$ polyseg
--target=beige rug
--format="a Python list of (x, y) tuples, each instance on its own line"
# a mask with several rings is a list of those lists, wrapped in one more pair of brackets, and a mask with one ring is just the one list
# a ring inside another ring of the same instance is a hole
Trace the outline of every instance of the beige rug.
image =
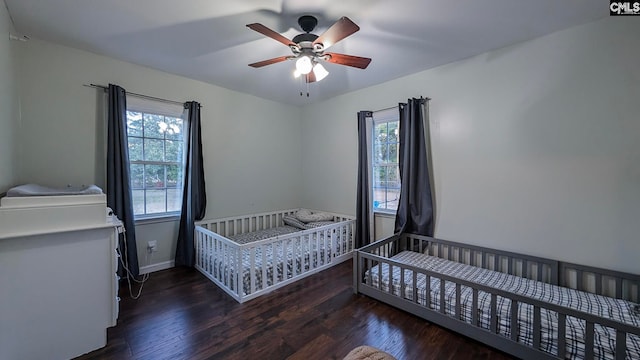
[(398, 360), (389, 354), (383, 351), (373, 347), (364, 345), (357, 347), (350, 351), (343, 360)]

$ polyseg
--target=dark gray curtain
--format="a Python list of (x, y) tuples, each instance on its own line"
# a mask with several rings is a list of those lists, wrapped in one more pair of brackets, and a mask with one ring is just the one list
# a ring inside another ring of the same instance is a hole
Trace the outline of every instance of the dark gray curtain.
[(186, 158), (182, 207), (177, 245), (175, 257), (175, 265), (193, 267), (195, 260), (194, 237), (194, 222), (203, 218), (205, 214), (206, 206), (206, 195), (202, 151), (200, 108), (200, 104), (196, 102), (187, 102), (184, 107), (188, 110), (188, 128), (186, 148)]
[(369, 243), (371, 238), (371, 219), (370, 214), (371, 210), (370, 193), (369, 167), (368, 150), (369, 145), (367, 140), (368, 136), (367, 131), (367, 122), (372, 116), (372, 111), (360, 111), (358, 114), (358, 166), (357, 189), (356, 219), (355, 240), (355, 246), (359, 248)]
[[(120, 235), (119, 244), (119, 250), (123, 261), (127, 266), (132, 276), (137, 277), (139, 273), (133, 210), (130, 183), (126, 114), (126, 93), (124, 89), (116, 85), (110, 84), (108, 88), (108, 129), (107, 152), (107, 204), (124, 224), (126, 234)], [(118, 274), (122, 277), (127, 275), (119, 262), (118, 267)]]
[(433, 236), (434, 224), (434, 216), (428, 158), (428, 152), (426, 140), (425, 121), (426, 103), (428, 99), (415, 99), (409, 99), (406, 104), (399, 104), (400, 115), (399, 120), (399, 167), (401, 183), (401, 189), (398, 208), (395, 221), (395, 233), (411, 233), (429, 236)]

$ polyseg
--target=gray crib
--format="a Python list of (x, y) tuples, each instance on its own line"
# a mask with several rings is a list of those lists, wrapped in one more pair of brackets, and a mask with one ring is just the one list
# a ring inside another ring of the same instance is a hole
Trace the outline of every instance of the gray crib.
[(402, 234), (383, 239), (357, 250), (354, 254), (354, 291), (379, 300), (508, 353), (524, 359), (640, 359), (640, 309), (637, 303), (640, 297), (640, 276), (531, 256), (409, 234)]

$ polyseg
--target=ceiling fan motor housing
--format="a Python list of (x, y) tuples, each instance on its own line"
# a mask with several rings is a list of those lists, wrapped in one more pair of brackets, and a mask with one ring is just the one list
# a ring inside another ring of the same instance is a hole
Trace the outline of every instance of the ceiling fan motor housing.
[(317, 35), (309, 33), (304, 33), (302, 34), (296, 35), (292, 40), (293, 42), (298, 44), (302, 42), (308, 42), (313, 43), (318, 37)]

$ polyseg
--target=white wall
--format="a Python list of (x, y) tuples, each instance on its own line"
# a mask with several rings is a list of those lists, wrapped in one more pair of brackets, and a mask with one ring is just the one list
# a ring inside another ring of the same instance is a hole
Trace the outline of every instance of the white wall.
[(357, 166), (356, 111), (388, 108), (412, 96), (431, 97), (431, 127), (438, 210), (436, 228), (436, 237), (639, 273), (640, 264), (637, 260), (640, 249), (640, 120), (637, 102), (640, 96), (640, 23), (634, 19), (607, 18), (603, 20), (570, 29), (335, 98), (306, 108), (303, 129), (303, 206), (354, 213)]
[(9, 40), (9, 33), (13, 31), (12, 25), (4, 1), (0, 1), (0, 194), (7, 190), (16, 183), (18, 175), (18, 154), (17, 150), (18, 121), (18, 88), (15, 75), (16, 70), (16, 66), (14, 58), (14, 48), (11, 40)]
[[(19, 51), (22, 113), (21, 152), (22, 170), (19, 177), (19, 182), (33, 182), (57, 186), (68, 184), (96, 184), (105, 187), (105, 137), (103, 95), (102, 91), (82, 86), (89, 83), (105, 85), (115, 83), (132, 92), (181, 101), (196, 100), (202, 103), (202, 132), (208, 201), (207, 218), (298, 207), (301, 180), (300, 123), (299, 119), (300, 109), (242, 94), (211, 85), (86, 52), (36, 40), (16, 45)], [(158, 253), (154, 254), (153, 263), (173, 260), (177, 222), (167, 224), (149, 224), (137, 226), (138, 249), (142, 266), (147, 240), (158, 240)]]
[[(386, 108), (413, 96), (431, 96), (431, 123), (438, 209), (436, 229), (437, 237), (640, 273), (637, 261), (640, 208), (640, 129), (635, 102), (640, 96), (640, 39), (632, 35), (640, 32), (640, 24), (632, 19), (609, 18), (348, 94), (314, 105), (298, 109), (101, 56), (35, 40), (13, 44), (20, 61), (21, 129), (20, 182), (30, 181), (58, 185), (94, 182), (104, 187), (104, 135), (98, 91), (81, 86), (87, 83), (117, 83), (130, 91), (177, 100), (197, 100), (203, 104), (203, 140), (208, 198), (208, 218), (300, 206), (355, 214), (356, 164), (356, 111)], [(139, 250), (143, 252), (148, 240), (159, 240), (160, 250), (153, 262), (171, 261), (177, 224), (139, 226)], [(0, 61), (0, 77), (11, 73), (12, 66)], [(15, 182), (16, 175), (1, 175), (0, 182)], [(15, 163), (15, 156), (1, 155), (0, 161)], [(3, 132), (0, 138), (4, 144), (9, 137)], [(0, 116), (7, 123), (3, 105)], [(0, 90), (14, 89), (1, 84)]]

